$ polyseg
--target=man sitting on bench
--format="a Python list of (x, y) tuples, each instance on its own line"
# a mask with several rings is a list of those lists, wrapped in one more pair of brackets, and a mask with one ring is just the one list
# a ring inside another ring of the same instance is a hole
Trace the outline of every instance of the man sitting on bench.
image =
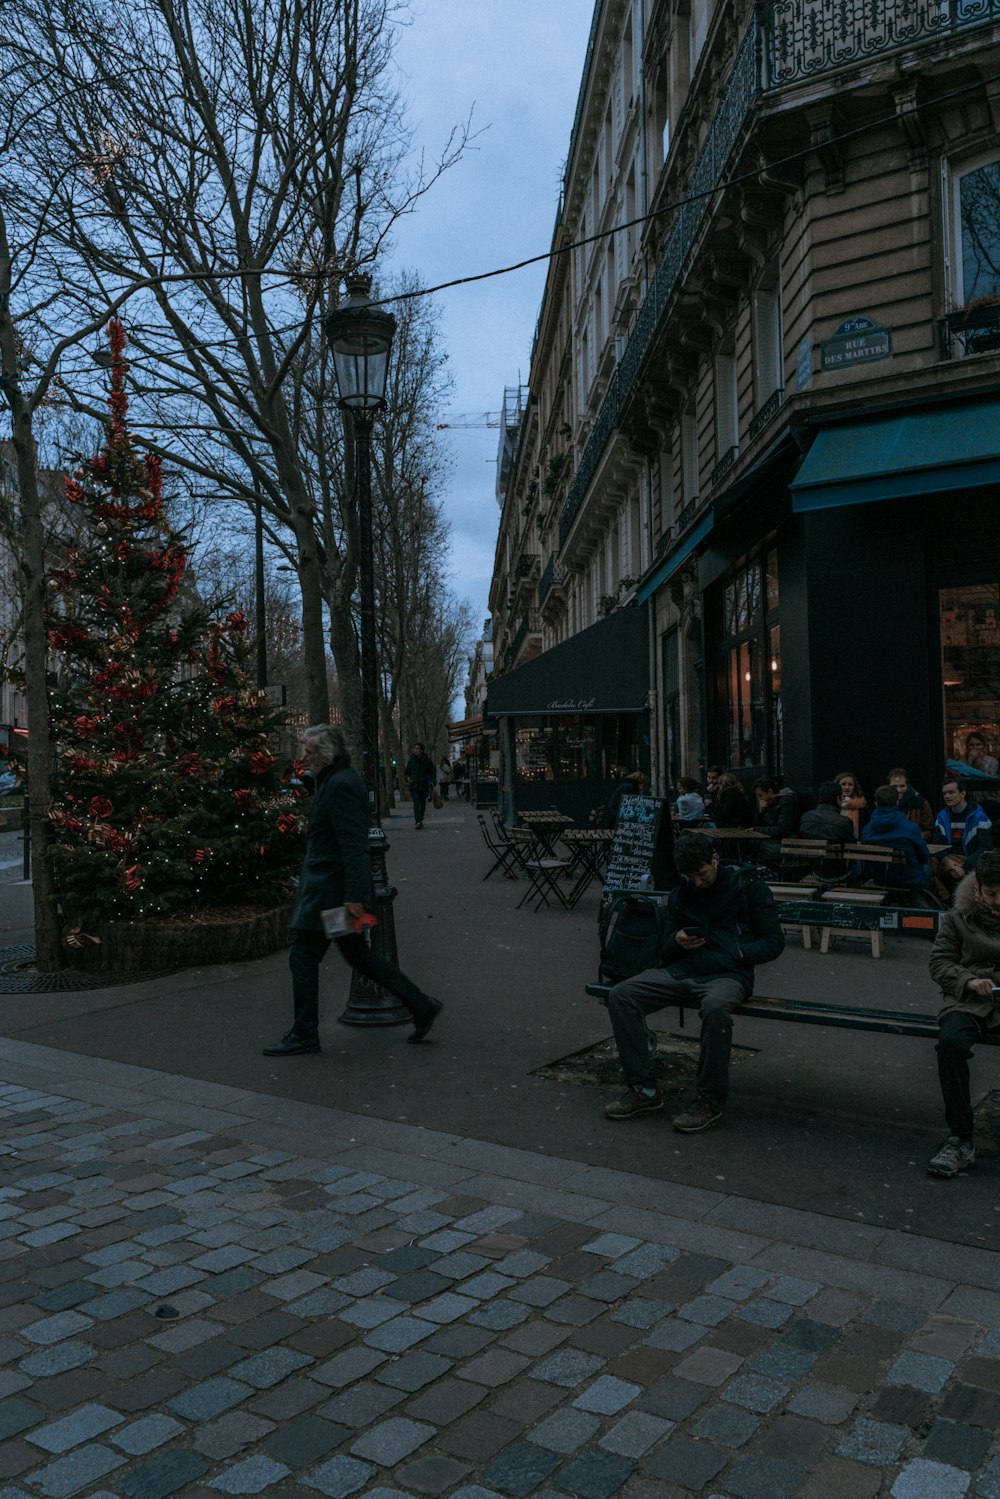
[(905, 861), (901, 867), (886, 870), (886, 887), (901, 889), (920, 889), (927, 885), (931, 877), (930, 858), (926, 844), (917, 826), (909, 821), (898, 805), (899, 797), (895, 787), (887, 784), (878, 787), (875, 793), (875, 808), (870, 819), (861, 832), (861, 843), (883, 846), (902, 852)]
[(1000, 974), (1000, 851), (991, 850), (981, 854), (972, 873), (966, 875), (956, 890), (953, 906), (943, 918), (928, 961), (932, 978), (942, 989), (944, 1003), (939, 1013), (940, 1031), (937, 1047), (938, 1069), (949, 1136), (927, 1167), (929, 1174), (951, 1178), (974, 1164), (973, 1126), (968, 1059), (986, 1029), (1000, 1027), (1000, 995), (997, 991)]
[(696, 1133), (719, 1121), (728, 1093), (733, 1010), (753, 993), (754, 965), (776, 959), (785, 947), (777, 906), (765, 883), (752, 870), (732, 865), (722, 866), (709, 836), (687, 831), (675, 841), (674, 860), (681, 883), (667, 901), (661, 964), (613, 986), (607, 1002), (622, 1067), (629, 1085), (627, 1095), (604, 1108), (605, 1117), (619, 1121), (664, 1108), (648, 1044), (646, 1016), (673, 1001), (700, 1003), (701, 1037), (696, 1099), (672, 1121), (676, 1131)]

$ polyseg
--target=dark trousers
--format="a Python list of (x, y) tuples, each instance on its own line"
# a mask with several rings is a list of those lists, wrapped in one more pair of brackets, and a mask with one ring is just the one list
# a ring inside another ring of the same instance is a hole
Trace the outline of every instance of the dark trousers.
[(939, 1078), (949, 1133), (964, 1142), (973, 1140), (973, 1115), (971, 1102), (969, 1060), (976, 1042), (982, 1039), (982, 1022), (973, 1015), (958, 1011), (948, 1011), (940, 1020), (939, 1040), (936, 1045)]
[(414, 817), (415, 823), (423, 822), (426, 805), (427, 797), (427, 788), (419, 788), (414, 785), (411, 789)]
[[(289, 967), (292, 975), (294, 1018), (293, 1028), (297, 1035), (306, 1038), (316, 1037), (318, 1029), (318, 974), (319, 966), (331, 944), (321, 931), (295, 930), (289, 957)], [(398, 998), (413, 1015), (424, 1008), (426, 996), (403, 972), (387, 958), (374, 952), (362, 935), (352, 934), (335, 939), (337, 948), (348, 964)]]
[(733, 1009), (747, 998), (743, 985), (733, 977), (721, 976), (702, 981), (672, 978), (665, 969), (649, 969), (616, 985), (609, 992), (608, 1006), (620, 1058), (627, 1081), (634, 1087), (655, 1086), (655, 1075), (647, 1037), (646, 1017), (673, 1000), (698, 1000), (701, 1023), (700, 1052), (697, 1079), (697, 1096), (714, 1107), (721, 1108), (728, 1095)]

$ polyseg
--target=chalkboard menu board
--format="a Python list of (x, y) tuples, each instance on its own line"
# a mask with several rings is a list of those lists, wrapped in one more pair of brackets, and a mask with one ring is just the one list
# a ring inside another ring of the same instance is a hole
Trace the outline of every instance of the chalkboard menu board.
[(605, 890), (624, 890), (635, 891), (664, 888), (673, 882), (671, 821), (664, 799), (648, 796), (625, 796), (620, 804), (605, 880)]

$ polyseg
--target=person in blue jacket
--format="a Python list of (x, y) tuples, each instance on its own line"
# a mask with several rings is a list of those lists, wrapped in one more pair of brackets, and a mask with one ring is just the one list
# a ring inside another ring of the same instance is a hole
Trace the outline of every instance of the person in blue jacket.
[(875, 809), (861, 833), (861, 841), (900, 850), (904, 855), (906, 865), (890, 867), (886, 874), (886, 884), (891, 888), (921, 888), (927, 884), (931, 876), (930, 858), (925, 841), (918, 828), (899, 807), (899, 796), (895, 787), (885, 784), (878, 787), (875, 793)]
[[(338, 726), (322, 725), (305, 729), (303, 747), (315, 787), (306, 836), (306, 850), (291, 922), (293, 940), (289, 958), (293, 989), (293, 1027), (280, 1040), (262, 1048), (265, 1056), (281, 1056), (320, 1052), (318, 1017), (318, 968), (331, 943), (323, 929), (321, 912), (343, 906), (352, 918), (363, 918), (375, 901), (369, 854), (369, 803), (365, 784), (353, 768), (344, 735)], [(443, 1005), (421, 990), (384, 955), (373, 950), (362, 931), (356, 930), (335, 939), (342, 958), (352, 967), (397, 997), (410, 1012), (415, 1027), (407, 1040), (420, 1041), (426, 1036)]]
[(991, 822), (983, 808), (968, 801), (964, 790), (956, 777), (950, 776), (942, 783), (942, 795), (945, 805), (937, 815), (935, 822), (935, 832), (940, 841), (949, 845), (949, 852), (941, 856), (937, 870), (938, 877), (950, 891), (974, 866), (980, 854), (994, 847)]

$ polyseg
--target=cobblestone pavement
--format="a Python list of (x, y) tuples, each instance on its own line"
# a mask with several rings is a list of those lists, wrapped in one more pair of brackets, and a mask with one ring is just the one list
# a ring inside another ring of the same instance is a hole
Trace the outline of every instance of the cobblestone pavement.
[(555, 1187), (580, 1165), (18, 1043), (0, 1046), (0, 1499), (240, 1494), (545, 1499), (672, 1499), (697, 1493), (728, 1499), (1000, 1498), (1000, 1256), (726, 1197), (730, 1224), (743, 1212), (753, 1232), (716, 1222), (718, 1195), (608, 1171), (599, 1196)]

